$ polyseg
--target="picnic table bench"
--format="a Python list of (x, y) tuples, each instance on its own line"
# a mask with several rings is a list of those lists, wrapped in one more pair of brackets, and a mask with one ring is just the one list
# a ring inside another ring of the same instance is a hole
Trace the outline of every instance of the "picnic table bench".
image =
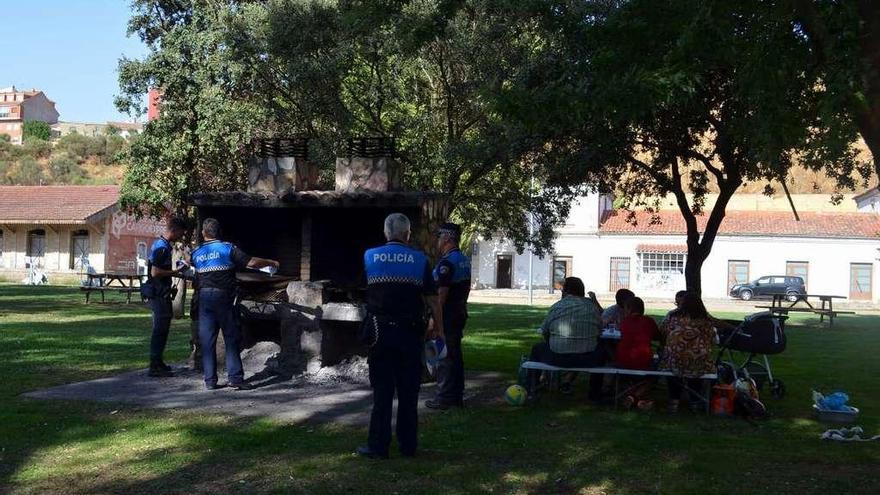
[[(524, 361), (520, 365), (522, 369), (526, 369), (553, 372), (563, 372), (586, 373), (612, 375), (614, 379), (614, 404), (616, 408), (620, 398), (629, 392), (629, 387), (620, 392), (619, 381), (620, 376), (651, 377), (675, 377), (674, 373), (668, 371), (646, 370), (636, 370), (602, 366), (604, 367), (571, 368), (559, 367), (536, 361)], [(710, 397), (710, 386), (717, 378), (717, 374), (709, 373), (699, 377), (703, 384), (703, 390), (693, 390), (683, 383), (685, 389), (697, 395), (705, 407), (705, 411), (709, 413)]]
[(125, 295), (127, 303), (131, 304), (131, 297), (133, 293), (139, 293), (140, 289), (141, 276), (137, 274), (127, 273), (111, 273), (91, 273), (87, 274), (87, 285), (80, 287), (80, 290), (85, 293), (87, 305), (90, 301), (90, 297), (93, 292), (97, 292), (101, 294), (102, 303), (105, 302), (105, 293), (109, 291)]
[[(842, 311), (833, 309), (833, 299), (846, 299), (846, 296), (810, 294), (789, 295), (785, 294), (774, 294), (772, 300), (771, 305), (755, 305), (756, 308), (769, 310), (771, 313), (779, 315), (786, 315), (790, 312), (811, 312), (820, 316), (820, 324), (827, 315), (829, 322), (829, 326), (833, 326), (834, 319), (837, 315), (844, 314), (855, 314), (855, 311)], [(821, 306), (817, 308), (808, 300), (812, 297), (821, 301)], [(806, 307), (797, 305), (802, 302)]]

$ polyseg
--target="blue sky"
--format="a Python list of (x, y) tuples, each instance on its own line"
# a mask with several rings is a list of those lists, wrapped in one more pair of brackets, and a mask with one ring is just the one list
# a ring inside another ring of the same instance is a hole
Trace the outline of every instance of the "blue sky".
[(127, 21), (130, 15), (129, 0), (0, 0), (0, 16), (3, 26), (0, 30), (0, 53), (4, 53), (0, 79), (0, 87), (14, 85), (19, 89), (40, 88), (54, 101), (63, 121), (104, 122), (110, 120), (131, 120), (127, 115), (119, 113), (113, 104), (114, 96), (118, 93), (117, 66), (120, 57), (141, 58), (147, 51), (138, 38), (126, 38)]

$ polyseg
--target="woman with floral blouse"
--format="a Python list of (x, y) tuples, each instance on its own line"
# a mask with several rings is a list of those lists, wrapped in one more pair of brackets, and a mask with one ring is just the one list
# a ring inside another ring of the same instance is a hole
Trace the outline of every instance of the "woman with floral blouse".
[[(709, 315), (698, 295), (687, 293), (680, 307), (672, 311), (660, 325), (660, 332), (665, 343), (658, 369), (671, 372), (676, 376), (668, 378), (669, 398), (669, 412), (677, 412), (682, 391), (685, 385), (690, 390), (699, 390), (701, 385), (699, 377), (706, 373), (715, 373), (715, 364), (712, 354), (712, 347), (715, 337), (715, 321)], [(689, 397), (692, 408), (700, 408), (700, 397), (689, 391)]]

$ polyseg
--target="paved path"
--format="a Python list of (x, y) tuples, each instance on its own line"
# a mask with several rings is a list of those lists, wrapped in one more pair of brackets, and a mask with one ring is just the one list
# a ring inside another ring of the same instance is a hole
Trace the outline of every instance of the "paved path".
[[(174, 378), (148, 378), (146, 370), (133, 371), (111, 377), (59, 386), (26, 393), (27, 397), (39, 399), (81, 400), (128, 404), (149, 408), (205, 411), (231, 415), (268, 417), (288, 422), (330, 422), (354, 425), (368, 425), (371, 405), (371, 391), (367, 384), (338, 381), (317, 383), (298, 378), (284, 380), (277, 377), (248, 377), (257, 388), (246, 392), (228, 388), (209, 391), (204, 388), (199, 374), (185, 368), (177, 368)], [(466, 403), (476, 403), (501, 397), (508, 382), (496, 373), (468, 373)], [(424, 408), (423, 401), (433, 396), (434, 383), (424, 385), (421, 391), (420, 412), (431, 411)]]

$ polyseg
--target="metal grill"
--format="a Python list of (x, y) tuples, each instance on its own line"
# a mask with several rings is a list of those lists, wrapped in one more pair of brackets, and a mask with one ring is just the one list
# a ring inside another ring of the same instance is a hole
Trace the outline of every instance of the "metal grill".
[(270, 138), (266, 139), (256, 139), (254, 142), (254, 154), (259, 157), (271, 158), (284, 157), (290, 157), (307, 158), (309, 149), (308, 144), (308, 138)]
[(255, 291), (246, 293), (242, 291), (243, 298), (254, 301), (268, 303), (284, 303), (288, 302), (288, 297), (286, 289), (272, 289), (274, 290), (260, 291)]
[(379, 158), (380, 157), (395, 157), (395, 138), (391, 137), (375, 137), (371, 138), (363, 137), (361, 138), (352, 138), (347, 140), (347, 153), (349, 157)]

